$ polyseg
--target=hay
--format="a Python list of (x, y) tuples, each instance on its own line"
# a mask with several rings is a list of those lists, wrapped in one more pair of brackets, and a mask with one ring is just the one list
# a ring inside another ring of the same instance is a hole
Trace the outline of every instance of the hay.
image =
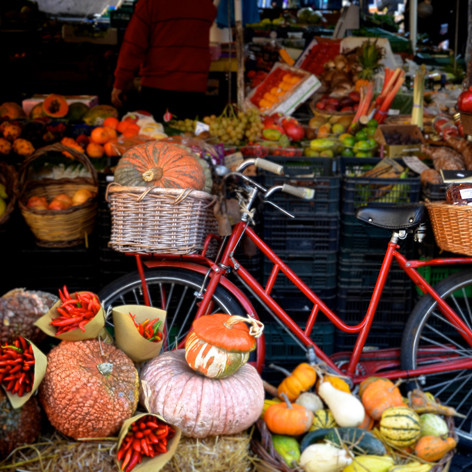
[(17, 448), (4, 460), (0, 462), (0, 472), (7, 472), (89, 472), (116, 472), (118, 468), (115, 458), (117, 440), (113, 438), (107, 438), (88, 441), (76, 441), (65, 439), (56, 432), (50, 437), (42, 437), (34, 444), (21, 446)]
[[(120, 469), (115, 459), (116, 453), (117, 438), (103, 438), (95, 440), (77, 441), (66, 439), (56, 432), (49, 437), (42, 437), (34, 444), (18, 447), (4, 460), (0, 462), (0, 472), (116, 472)], [(174, 456), (161, 470), (165, 472), (250, 472), (254, 470), (253, 461), (249, 448), (251, 437), (250, 433), (242, 433), (238, 435), (214, 436), (203, 439), (195, 439), (182, 436)]]
[(249, 447), (251, 438), (249, 434), (242, 433), (237, 435), (213, 436), (203, 439), (190, 438), (182, 436), (175, 454), (169, 462), (161, 470), (164, 472), (233, 472), (249, 472), (254, 470), (250, 455)]

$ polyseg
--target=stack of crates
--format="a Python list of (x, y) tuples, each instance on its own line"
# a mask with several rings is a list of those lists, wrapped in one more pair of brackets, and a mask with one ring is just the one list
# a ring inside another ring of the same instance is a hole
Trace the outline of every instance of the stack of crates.
[[(336, 160), (328, 158), (291, 157), (274, 156), (266, 158), (284, 167), (284, 175), (280, 176), (267, 172), (261, 172), (262, 185), (268, 188), (273, 186), (286, 184), (314, 189), (315, 193), (313, 200), (306, 200), (281, 192), (274, 193), (270, 200), (275, 204), (292, 214), (296, 218), (290, 218), (271, 205), (265, 204), (262, 219), (263, 239), (293, 272), (330, 307), (334, 309), (336, 301), (337, 267), (337, 257), (339, 245), (339, 232), (340, 228), (339, 209), (341, 182), (340, 176), (336, 173)], [(301, 326), (305, 323), (314, 305), (287, 278), (283, 273), (279, 272), (272, 294), (281, 307)], [(263, 287), (270, 276), (274, 265), (268, 258), (264, 257), (262, 265)], [(317, 320), (313, 336), (317, 335), (320, 330), (328, 329), (328, 322), (324, 320)], [(285, 351), (281, 353), (286, 362), (301, 361), (295, 356)], [(279, 328), (270, 324), (275, 322), (268, 316), (266, 321), (269, 330)], [(301, 356), (305, 357), (305, 353), (298, 349)], [(268, 352), (268, 364), (272, 361)]]
[[(363, 177), (364, 172), (374, 167), (381, 160), (373, 158), (341, 158), (339, 167), (342, 178), (340, 249), (338, 260), (338, 286), (336, 311), (342, 320), (351, 325), (359, 323), (366, 313), (391, 234), (390, 230), (375, 227), (356, 219), (356, 213), (359, 208), (369, 205), (384, 206), (395, 206), (402, 203), (419, 202), (421, 186), (419, 177), (395, 178), (379, 178)], [(366, 345), (379, 348), (399, 346), (405, 321), (412, 308), (412, 282), (394, 260)], [(348, 334), (337, 330), (336, 335), (336, 351), (351, 350), (358, 334)], [(413, 257), (414, 246), (410, 237), (406, 242), (399, 242), (406, 257)]]

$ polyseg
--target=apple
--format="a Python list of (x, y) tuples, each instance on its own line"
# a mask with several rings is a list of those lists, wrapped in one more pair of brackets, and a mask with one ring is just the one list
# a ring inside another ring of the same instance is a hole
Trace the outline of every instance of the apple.
[(293, 141), (299, 141), (305, 137), (305, 131), (303, 127), (296, 119), (292, 118), (286, 118), (282, 121), (282, 125), (286, 135)]
[(28, 200), (26, 204), (27, 207), (30, 208), (40, 210), (44, 210), (48, 208), (48, 203), (46, 198), (45, 197), (35, 196), (31, 196)]
[(348, 95), (354, 102), (358, 103), (360, 100), (360, 93), (357, 91), (350, 91)]

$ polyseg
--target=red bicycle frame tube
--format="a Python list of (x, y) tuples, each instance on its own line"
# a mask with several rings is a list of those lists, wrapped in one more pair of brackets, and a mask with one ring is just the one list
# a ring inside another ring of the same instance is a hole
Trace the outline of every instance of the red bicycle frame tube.
[[(299, 278), (245, 222), (239, 222), (234, 226), (218, 265), (203, 256), (166, 256), (162, 259), (144, 259), (143, 264), (148, 267), (171, 266), (189, 269), (205, 275), (210, 269), (208, 285), (196, 316), (199, 317), (207, 311), (215, 289), (220, 284), (235, 295), (249, 315), (254, 314), (255, 310), (242, 292), (224, 276), (231, 270), (236, 271), (239, 276), (274, 314), (305, 347), (312, 347), (317, 357), (335, 371), (352, 378), (356, 384), (366, 378), (355, 373), (359, 363), (394, 258), (419, 289), (433, 297), (444, 316), (456, 327), (468, 344), (472, 346), (472, 331), (457, 315), (454, 311), (437, 293), (434, 289), (417, 271), (418, 267), (458, 264), (472, 264), (472, 257), (436, 259), (428, 261), (408, 260), (398, 252), (399, 246), (394, 242), (389, 242), (366, 313), (361, 322), (355, 325), (349, 325), (345, 323)], [(316, 318), (321, 311), (337, 328), (347, 333), (357, 333), (357, 339), (347, 364), (342, 370), (335, 365), (332, 359), (319, 348), (310, 337), (315, 325)], [(278, 274), (283, 273), (301, 293), (313, 303), (313, 307), (307, 319), (305, 329), (301, 328), (271, 296)], [(234, 252), (244, 233), (273, 264), (273, 269), (264, 287), (235, 259)], [(392, 368), (382, 371), (382, 376), (389, 378), (411, 377), (448, 371), (472, 368), (472, 361), (451, 356), (444, 360), (443, 352), (433, 352), (429, 355), (440, 360), (411, 371)], [(148, 294), (141, 259), (137, 256), (139, 272), (145, 288), (145, 298)]]

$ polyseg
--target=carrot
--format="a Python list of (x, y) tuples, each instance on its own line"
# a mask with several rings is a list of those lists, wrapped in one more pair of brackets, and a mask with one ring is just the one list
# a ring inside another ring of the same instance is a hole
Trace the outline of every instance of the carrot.
[(392, 103), (395, 97), (398, 92), (404, 81), (404, 74), (402, 74), (395, 83), (393, 87), (383, 101), (380, 107), (376, 112), (373, 119), (376, 119), (379, 124), (383, 122)]

